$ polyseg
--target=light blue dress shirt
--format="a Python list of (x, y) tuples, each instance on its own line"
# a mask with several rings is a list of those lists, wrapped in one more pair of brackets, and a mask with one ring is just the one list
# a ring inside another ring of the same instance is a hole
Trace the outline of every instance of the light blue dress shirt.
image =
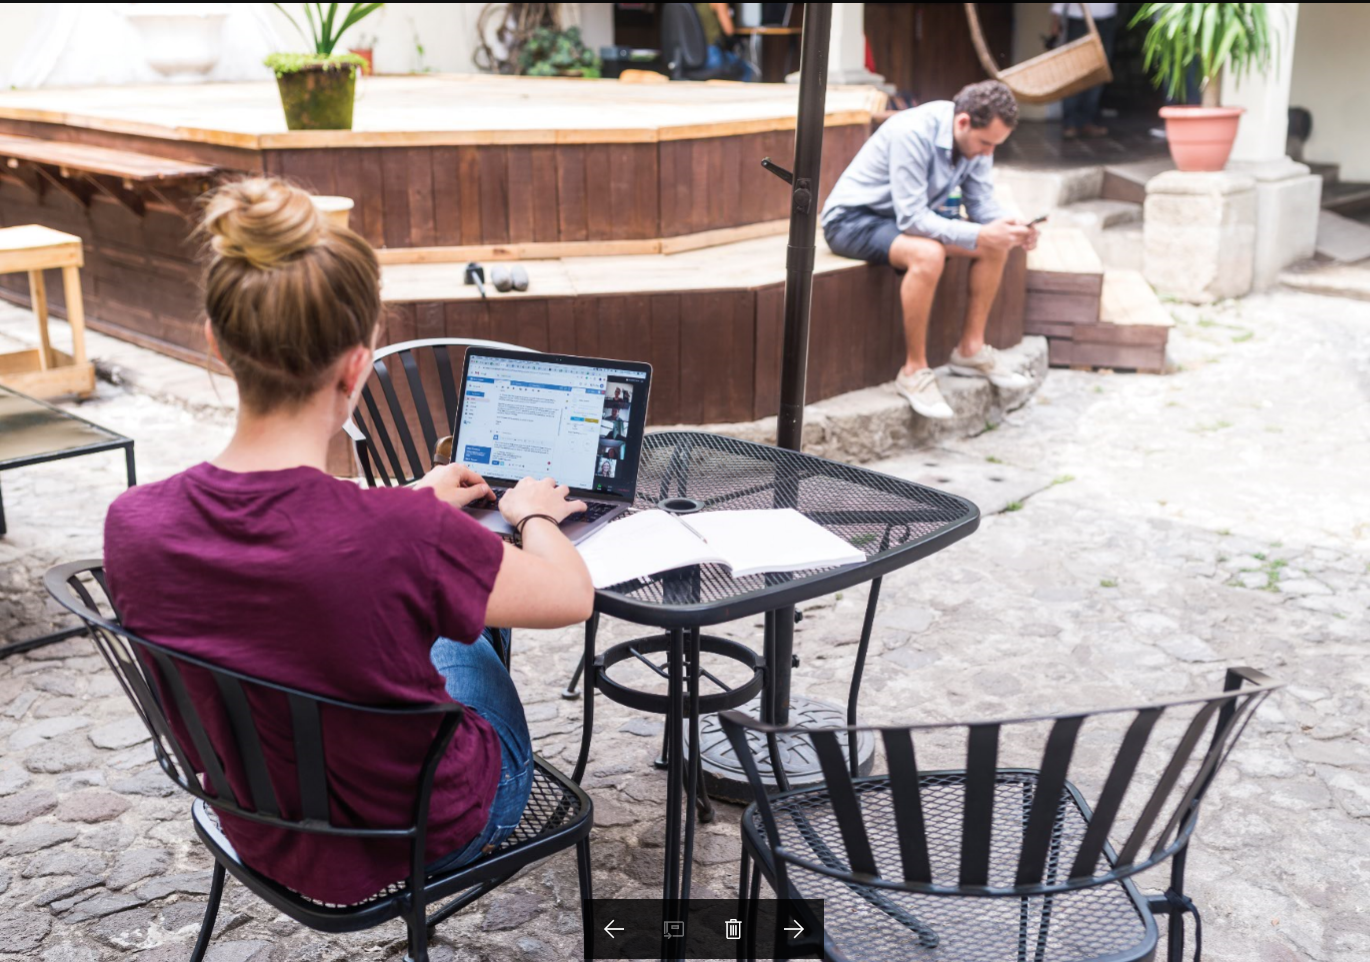
[[(1010, 215), (995, 199), (991, 175), (993, 156), (954, 158), (953, 126), (954, 108), (952, 101), (934, 101), (895, 114), (876, 130), (838, 180), (823, 209), (820, 219), (825, 226), (839, 209), (864, 207), (893, 218), (903, 233), (930, 238), (967, 249), (975, 249), (981, 225)], [(936, 213), (953, 189), (959, 186), (969, 220), (951, 219)]]

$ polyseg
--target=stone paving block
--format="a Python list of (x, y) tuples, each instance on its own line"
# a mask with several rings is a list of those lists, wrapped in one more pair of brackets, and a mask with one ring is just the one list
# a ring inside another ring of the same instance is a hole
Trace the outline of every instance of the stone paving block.
[(50, 791), (36, 789), (0, 798), (0, 824), (7, 825), (22, 824), (53, 811), (57, 807), (58, 801), (57, 796)]
[(44, 939), (52, 927), (52, 920), (47, 915), (33, 912), (0, 912), (0, 946), (5, 951), (20, 953), (35, 952), (42, 944)]
[(140, 719), (133, 717), (110, 723), (95, 729), (89, 733), (90, 742), (98, 748), (114, 750), (128, 748), (150, 741), (151, 737)]
[(74, 906), (64, 920), (68, 924), (76, 924), (89, 919), (102, 918), (143, 904), (145, 900), (133, 893), (114, 893), (98, 894)]
[(0, 857), (9, 857), (32, 853), (76, 838), (78, 833), (75, 828), (65, 825), (39, 823), (30, 825), (9, 839), (0, 848)]
[(144, 879), (162, 873), (171, 863), (171, 853), (164, 849), (140, 848), (121, 852), (116, 859), (114, 864), (107, 877), (106, 886), (112, 890), (119, 890)]
[(117, 817), (130, 808), (132, 803), (120, 795), (107, 791), (95, 789), (76, 792), (64, 798), (57, 810), (57, 818), (62, 821), (92, 823), (108, 821)]

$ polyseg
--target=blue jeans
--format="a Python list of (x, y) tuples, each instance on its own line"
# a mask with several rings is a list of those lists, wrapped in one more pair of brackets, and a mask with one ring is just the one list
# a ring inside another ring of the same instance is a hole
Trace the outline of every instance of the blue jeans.
[(742, 70), (741, 80), (745, 82), (753, 82), (758, 79), (755, 68), (748, 62), (732, 51), (723, 49), (716, 45), (711, 45), (707, 48), (705, 67), (711, 70), (721, 70), (726, 66)]
[(533, 772), (531, 739), (519, 695), (495, 648), (506, 649), (510, 640), (508, 630), (488, 628), (474, 644), (466, 644), (439, 637), (431, 649), (431, 661), (444, 678), (449, 696), (477, 713), (492, 726), (500, 742), (502, 763), (499, 783), (485, 826), (477, 836), (462, 849), (427, 866), (429, 873), (450, 870), (472, 861), (495, 848), (511, 835), (519, 823), (530, 794)]
[[(1087, 124), (1093, 124), (1097, 120), (1103, 85), (1098, 85), (1064, 99), (1063, 104), (1063, 127), (1068, 128), (1079, 128)], [(1118, 18), (1114, 16), (1095, 20), (1106, 58), (1111, 62), (1114, 52)], [(1083, 37), (1089, 31), (1083, 18), (1068, 18), (1066, 37), (1067, 42)]]

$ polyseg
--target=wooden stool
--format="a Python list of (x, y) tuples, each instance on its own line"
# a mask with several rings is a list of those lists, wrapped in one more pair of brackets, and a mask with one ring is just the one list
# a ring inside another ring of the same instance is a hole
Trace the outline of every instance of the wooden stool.
[[(39, 325), (40, 348), (0, 354), (0, 382), (29, 395), (43, 397), (72, 393), (87, 397), (95, 390), (94, 366), (86, 358), (83, 304), (79, 268), (84, 264), (81, 238), (39, 225), (27, 225), (0, 229), (0, 273), (28, 272), (32, 309)], [(61, 268), (67, 314), (71, 329), (73, 348), (71, 356), (51, 347), (48, 328), (48, 305), (43, 270)]]

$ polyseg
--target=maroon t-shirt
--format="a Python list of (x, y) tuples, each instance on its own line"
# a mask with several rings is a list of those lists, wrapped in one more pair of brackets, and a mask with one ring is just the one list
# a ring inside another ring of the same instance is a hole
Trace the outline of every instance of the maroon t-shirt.
[[(349, 702), (379, 706), (449, 701), (443, 681), (430, 661), (430, 649), (438, 635), (469, 643), (479, 636), (503, 549), (500, 539), (426, 490), (361, 488), (308, 467), (268, 472), (235, 473), (204, 463), (163, 481), (134, 488), (117, 498), (105, 521), (105, 562), (111, 594), (127, 628), (151, 641), (254, 677)], [(334, 824), (397, 828), (412, 821), (418, 776), (440, 716), (393, 718), (324, 707), (322, 729)], [(244, 862), (297, 892), (330, 903), (356, 903), (408, 875), (409, 843), (328, 837), (280, 830), (225, 815), (222, 827)], [(438, 768), (429, 815), (427, 859), (431, 861), (461, 849), (483, 829), (499, 780), (501, 757), (497, 738), (487, 721), (469, 711)], [(248, 694), (277, 797), (288, 817), (300, 817), (299, 799), (288, 708), (283, 695), (252, 686)], [(186, 683), (219, 756), (225, 756), (231, 730), (216, 686), (206, 673), (189, 671)], [(247, 803), (252, 795), (240, 760), (223, 757), (233, 792)]]

